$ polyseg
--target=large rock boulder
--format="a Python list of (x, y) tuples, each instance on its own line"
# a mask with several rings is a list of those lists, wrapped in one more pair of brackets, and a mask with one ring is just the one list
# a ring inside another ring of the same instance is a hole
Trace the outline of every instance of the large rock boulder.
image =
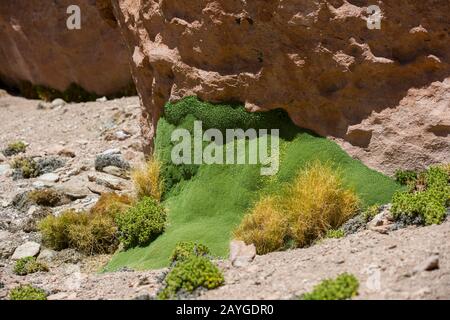
[[(0, 5), (0, 82), (12, 87), (21, 87), (25, 82), (64, 91), (73, 83), (92, 93), (99, 95), (113, 95), (121, 91), (132, 82), (126, 47), (116, 23), (113, 23), (97, 9), (95, 0), (68, 0), (48, 1), (44, 3), (40, 0), (1, 0)], [(69, 30), (65, 24), (68, 18), (67, 9), (71, 5), (78, 5), (81, 10), (81, 30)]]
[[(390, 167), (378, 166), (391, 173), (396, 165), (404, 165), (405, 161), (396, 164), (395, 158), (407, 154), (407, 165), (420, 166), (442, 160), (450, 161), (449, 124), (444, 115), (449, 113), (448, 103), (425, 108), (413, 98), (419, 94), (411, 88), (431, 88), (428, 93), (440, 95), (442, 90), (448, 93), (448, 84), (443, 82), (450, 74), (449, 22), (450, 3), (446, 0), (429, 0), (419, 1), (397, 0), (368, 1), (364, 0), (285, 0), (256, 0), (252, 1), (214, 0), (183, 1), (178, 0), (102, 0), (102, 14), (109, 19), (114, 13), (121, 27), (129, 47), (134, 78), (145, 109), (142, 124), (148, 143), (153, 139), (156, 124), (165, 103), (190, 95), (196, 95), (207, 101), (242, 101), (250, 111), (262, 111), (281, 107), (287, 111), (295, 123), (325, 136), (337, 137), (349, 142), (348, 150), (360, 153), (363, 160), (377, 153), (376, 164), (392, 161)], [(381, 30), (369, 29), (367, 25), (368, 14), (367, 7), (375, 3), (382, 9)], [(419, 124), (421, 120), (428, 121), (430, 109), (434, 119), (444, 118), (442, 123)], [(432, 103), (440, 102), (437, 96), (428, 100)], [(410, 113), (417, 123), (408, 123)], [(390, 132), (378, 134), (388, 127)], [(391, 113), (395, 113), (394, 120), (389, 119)]]

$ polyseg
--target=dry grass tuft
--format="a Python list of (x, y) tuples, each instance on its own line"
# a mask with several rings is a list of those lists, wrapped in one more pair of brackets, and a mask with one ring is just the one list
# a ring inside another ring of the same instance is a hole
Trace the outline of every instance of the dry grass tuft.
[(148, 160), (144, 165), (139, 168), (134, 169), (132, 172), (132, 179), (135, 187), (136, 195), (139, 200), (145, 197), (150, 197), (160, 202), (162, 196), (164, 187), (164, 183), (161, 176), (161, 164), (158, 160), (153, 158)]
[(55, 207), (63, 204), (65, 201), (64, 195), (56, 190), (49, 188), (45, 188), (47, 189), (38, 189), (31, 191), (28, 195), (28, 199), (33, 203), (42, 206), (51, 207)]
[(107, 193), (102, 195), (96, 205), (92, 208), (90, 212), (76, 212), (72, 210), (65, 211), (59, 216), (49, 216), (45, 218), (39, 223), (38, 228), (42, 234), (44, 243), (49, 247), (57, 250), (61, 250), (67, 248), (74, 248), (88, 255), (108, 253), (114, 252), (117, 248), (119, 243), (118, 234), (118, 228), (115, 222), (116, 216), (122, 213), (130, 208), (133, 202), (128, 196), (111, 193)]
[(279, 200), (273, 197), (265, 197), (256, 203), (250, 214), (246, 215), (238, 228), (235, 230), (234, 235), (237, 239), (241, 239), (247, 243), (252, 243), (255, 245), (258, 254), (264, 254), (282, 249), (285, 243), (285, 238), (288, 233), (288, 222), (282, 211), (278, 206)]
[(110, 193), (103, 193), (97, 202), (91, 210), (91, 213), (96, 214), (105, 215), (109, 215), (115, 217), (116, 213), (126, 211), (133, 203), (133, 199), (126, 195), (120, 195), (111, 191)]
[(277, 197), (266, 197), (261, 199), (244, 219), (241, 224), (235, 232), (235, 237), (249, 243), (255, 244), (258, 254), (263, 254), (290, 246), (301, 247), (311, 244), (315, 239), (322, 237), (331, 229), (336, 229), (356, 213), (359, 206), (359, 200), (355, 193), (351, 190), (344, 188), (341, 176), (328, 164), (315, 162), (299, 173), (284, 193)]
[(73, 248), (89, 255), (107, 253), (111, 253), (115, 251), (118, 245), (117, 230), (113, 217), (106, 215), (96, 214), (92, 214), (88, 212), (76, 212), (72, 210), (64, 211), (59, 217), (52, 216), (48, 216), (39, 223), (39, 230), (41, 231), (44, 243), (49, 247), (56, 250), (61, 250), (67, 248)]

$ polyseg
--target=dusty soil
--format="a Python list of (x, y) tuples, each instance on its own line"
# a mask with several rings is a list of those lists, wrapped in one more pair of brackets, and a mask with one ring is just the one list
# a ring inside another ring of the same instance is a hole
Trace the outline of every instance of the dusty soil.
[[(219, 289), (202, 293), (199, 299), (291, 299), (309, 290), (322, 279), (332, 277), (343, 272), (354, 273), (360, 282), (359, 299), (450, 299), (450, 220), (441, 225), (417, 228), (413, 227), (384, 234), (372, 231), (364, 231), (339, 239), (326, 240), (308, 248), (257, 256), (251, 264), (240, 268), (232, 267), (228, 261), (219, 261), (227, 282)], [(117, 148), (132, 165), (142, 161), (141, 144), (138, 121), (139, 102), (136, 97), (110, 101), (63, 105), (54, 107), (49, 104), (0, 94), (0, 149), (13, 140), (22, 140), (28, 143), (27, 156), (55, 156), (64, 158), (66, 164), (55, 172), (59, 178), (58, 182), (46, 183), (56, 188), (63, 186), (71, 190), (86, 194), (82, 199), (76, 200), (61, 208), (53, 209), (56, 214), (68, 206), (82, 210), (90, 206), (100, 197), (85, 186), (97, 191), (101, 187), (89, 181), (88, 176), (96, 173), (94, 166), (95, 156), (108, 149)], [(56, 253), (41, 247), (40, 251), (50, 257), (50, 272), (24, 276), (14, 275), (12, 271), (14, 263), (10, 258), (12, 250), (29, 240), (40, 242), (40, 234), (12, 228), (14, 222), (27, 214), (10, 205), (15, 194), (35, 188), (40, 178), (14, 180), (8, 169), (0, 177), (0, 222), (12, 222), (0, 224), (0, 299), (5, 299), (10, 289), (22, 283), (30, 283), (47, 291), (52, 299), (151, 299), (160, 288), (165, 270), (139, 272), (128, 270), (113, 273), (99, 274), (98, 270), (107, 262), (110, 256), (86, 257), (69, 250)], [(438, 268), (427, 272), (421, 264), (431, 257), (438, 260)], [(65, 157), (58, 155), (62, 149), (73, 152), (75, 157)], [(131, 186), (128, 180), (123, 179), (125, 183), (122, 192), (131, 192)], [(7, 165), (11, 159), (0, 157), (0, 165)], [(126, 132), (126, 138), (115, 138), (118, 131)]]
[[(320, 244), (308, 248), (268, 254), (264, 256), (257, 256), (252, 264), (241, 268), (230, 267), (229, 263), (224, 263), (222, 267), (225, 271), (226, 285), (203, 295), (201, 299), (290, 299), (311, 290), (313, 286), (325, 278), (334, 277), (341, 273), (346, 272), (354, 274), (360, 282), (359, 299), (450, 299), (450, 291), (450, 220), (440, 225), (406, 229), (395, 231), (387, 235), (368, 230), (351, 235), (341, 239), (329, 239)], [(422, 263), (434, 255), (439, 255), (439, 269), (431, 271), (413, 271)]]

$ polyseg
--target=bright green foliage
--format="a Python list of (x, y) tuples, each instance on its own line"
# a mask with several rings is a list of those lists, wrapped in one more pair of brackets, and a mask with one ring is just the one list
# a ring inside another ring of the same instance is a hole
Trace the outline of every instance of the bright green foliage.
[(336, 229), (332, 230), (329, 230), (326, 235), (325, 238), (334, 238), (336, 239), (344, 237), (345, 235), (344, 231), (340, 229)]
[(166, 286), (158, 295), (158, 299), (171, 299), (175, 298), (177, 291), (182, 290), (191, 293), (196, 289), (200, 287), (208, 289), (213, 289), (221, 286), (224, 282), (224, 278), (217, 266), (207, 258), (203, 257), (191, 256), (188, 259), (176, 264), (166, 277), (165, 282)]
[(25, 275), (37, 272), (46, 272), (48, 271), (48, 267), (44, 264), (39, 262), (37, 262), (35, 257), (26, 257), (16, 261), (13, 272), (18, 275)]
[(395, 177), (396, 181), (403, 185), (410, 185), (411, 183), (415, 183), (416, 180), (418, 176), (416, 172), (411, 170), (397, 170), (395, 173)]
[(193, 256), (207, 256), (211, 253), (208, 247), (204, 245), (198, 243), (186, 241), (182, 241), (177, 244), (172, 254), (171, 259), (172, 262), (180, 262), (185, 260)]
[(446, 213), (446, 208), (450, 201), (450, 187), (448, 183), (449, 177), (446, 171), (439, 167), (430, 167), (425, 174), (425, 178), (426, 190), (414, 192), (414, 190), (408, 191), (396, 192), (393, 197), (392, 202), (392, 211), (394, 218), (399, 219), (404, 215), (413, 218), (417, 216), (421, 217), (426, 225), (437, 224), (441, 223), (445, 219)]
[(47, 300), (47, 295), (45, 291), (41, 289), (33, 287), (34, 286), (28, 285), (22, 285), (11, 290), (9, 294), (9, 299), (12, 300)]
[(25, 152), (27, 147), (25, 143), (21, 141), (15, 141), (17, 142), (13, 142), (8, 145), (7, 148), (2, 151), (3, 154), (8, 157), (14, 155)]
[(119, 237), (125, 248), (129, 248), (137, 246), (146, 246), (164, 231), (166, 220), (166, 213), (163, 207), (156, 200), (149, 197), (145, 197), (122, 214), (118, 214), (116, 217), (116, 222), (119, 229)]
[(301, 298), (304, 300), (344, 300), (352, 298), (358, 294), (359, 282), (355, 276), (347, 273), (339, 275), (336, 279), (327, 279), (315, 286), (312, 292), (304, 294)]
[[(191, 241), (206, 244), (214, 256), (227, 256), (232, 231), (241, 221), (244, 215), (260, 197), (261, 193), (273, 194), (282, 190), (282, 186), (291, 182), (299, 171), (313, 161), (329, 162), (334, 169), (339, 169), (342, 174), (344, 187), (353, 189), (361, 200), (363, 208), (376, 203), (389, 203), (393, 193), (401, 187), (390, 178), (368, 168), (359, 161), (353, 159), (334, 142), (296, 127), (290, 120), (285, 112), (278, 110), (260, 113), (248, 113), (242, 105), (209, 104), (191, 97), (166, 106), (164, 116), (159, 120), (155, 142), (155, 155), (163, 165), (161, 173), (166, 184), (164, 190), (163, 205), (168, 208), (168, 221), (166, 231), (146, 248), (135, 248), (116, 254), (108, 266), (106, 270), (117, 270), (126, 265), (135, 269), (169, 267), (171, 254), (179, 241)], [(221, 129), (245, 128), (280, 128), (280, 169), (277, 175), (272, 177), (261, 177), (259, 165), (174, 165), (170, 158), (172, 146), (171, 134), (174, 129), (181, 128), (192, 130), (194, 120), (202, 120), (204, 130), (213, 127)]]
[(23, 178), (27, 179), (36, 177), (40, 174), (37, 163), (31, 158), (27, 157), (21, 157), (23, 158), (19, 158), (12, 161), (11, 166), (12, 168), (17, 170)]

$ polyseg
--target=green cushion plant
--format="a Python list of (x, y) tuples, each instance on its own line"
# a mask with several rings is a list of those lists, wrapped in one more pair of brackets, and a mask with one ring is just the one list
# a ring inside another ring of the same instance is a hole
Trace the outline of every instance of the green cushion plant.
[(47, 300), (47, 295), (45, 291), (41, 289), (34, 287), (30, 285), (22, 285), (11, 290), (9, 294), (9, 299), (12, 300)]
[(29, 274), (37, 272), (46, 272), (50, 269), (44, 264), (37, 261), (35, 257), (25, 257), (16, 261), (13, 271), (15, 274), (23, 276)]
[(20, 153), (24, 153), (26, 151), (27, 145), (22, 141), (17, 141), (10, 143), (2, 152), (5, 156), (9, 157), (10, 156), (16, 155)]
[(417, 191), (413, 189), (406, 191), (400, 191), (395, 193), (392, 200), (392, 212), (394, 217), (398, 220), (405, 219), (413, 220), (415, 218), (419, 218), (425, 225), (437, 224), (442, 223), (446, 216), (446, 208), (449, 204), (450, 200), (450, 187), (448, 183), (449, 179), (449, 174), (442, 168), (437, 166), (435, 167), (431, 167), (424, 173), (426, 189), (422, 191)]
[(177, 244), (172, 254), (171, 259), (172, 263), (176, 262), (180, 262), (185, 260), (193, 256), (207, 256), (211, 253), (207, 246), (194, 242), (185, 241), (177, 243)]
[(144, 198), (131, 207), (125, 212), (116, 216), (115, 220), (119, 230), (119, 239), (126, 249), (137, 246), (143, 246), (148, 244), (152, 241), (164, 231), (166, 220), (166, 213), (164, 207), (161, 206), (157, 200), (149, 197), (144, 197)]
[(181, 290), (191, 293), (198, 288), (202, 287), (206, 289), (213, 289), (221, 286), (224, 282), (224, 278), (220, 270), (208, 258), (195, 256), (192, 256), (179, 263), (177, 263), (167, 275), (165, 279), (165, 287), (158, 295), (158, 299), (162, 300), (175, 298), (177, 293)]
[(303, 295), (300, 299), (307, 300), (344, 300), (352, 298), (358, 294), (359, 282), (355, 276), (347, 273), (343, 273), (335, 279), (328, 279), (324, 280), (314, 287), (312, 291)]

